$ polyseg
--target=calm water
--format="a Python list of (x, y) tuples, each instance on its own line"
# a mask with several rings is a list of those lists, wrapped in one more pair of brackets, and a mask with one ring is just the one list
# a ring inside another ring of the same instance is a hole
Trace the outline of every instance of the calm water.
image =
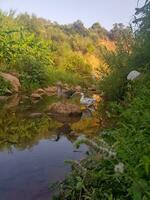
[(22, 98), (16, 96), (6, 101), (2, 100), (1, 99), (0, 108), (0, 200), (47, 200), (52, 199), (52, 193), (49, 189), (50, 184), (62, 179), (69, 173), (70, 169), (69, 165), (64, 164), (64, 160), (73, 159), (81, 159), (86, 156), (87, 147), (83, 145), (77, 151), (73, 144), (81, 135), (85, 135), (84, 131), (81, 130), (74, 135), (70, 136), (70, 132), (72, 131), (72, 127), (76, 124), (84, 128), (84, 122), (83, 125), (81, 119), (70, 119), (70, 121), (58, 117), (56, 118), (43, 115), (39, 117), (36, 113), (43, 113), (48, 105), (59, 100), (54, 97), (47, 98), (35, 103), (31, 103), (26, 97)]

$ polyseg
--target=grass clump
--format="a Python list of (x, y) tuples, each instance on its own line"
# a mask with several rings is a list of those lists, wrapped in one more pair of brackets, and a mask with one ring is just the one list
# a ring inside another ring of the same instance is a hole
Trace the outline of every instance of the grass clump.
[(64, 69), (61, 69), (49, 68), (47, 72), (48, 74), (48, 83), (53, 85), (54, 84), (59, 80), (70, 85), (79, 85), (83, 86), (88, 85), (94, 81), (90, 78), (87, 79), (76, 73), (69, 72)]
[(8, 81), (5, 81), (1, 76), (0, 79), (0, 95), (5, 95), (10, 88), (11, 90), (11, 87)]

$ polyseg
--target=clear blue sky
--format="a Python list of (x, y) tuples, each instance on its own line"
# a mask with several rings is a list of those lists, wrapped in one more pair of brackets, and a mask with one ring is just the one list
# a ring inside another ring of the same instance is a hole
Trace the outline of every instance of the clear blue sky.
[[(94, 22), (98, 22), (103, 26), (108, 29), (110, 29), (114, 23), (118, 23), (121, 22), (127, 25), (128, 23), (131, 19), (133, 14), (134, 14), (134, 10), (137, 4), (137, 0), (0, 0), (0, 8), (5, 11), (9, 11), (10, 9), (14, 9), (18, 12), (24, 12), (26, 11), (31, 14), (32, 13), (36, 14), (37, 16), (46, 18), (51, 20), (52, 21), (56, 21), (61, 24), (66, 24), (71, 23), (79, 19), (84, 22), (85, 26), (90, 27)], [(145, 0), (141, 0), (142, 3)]]

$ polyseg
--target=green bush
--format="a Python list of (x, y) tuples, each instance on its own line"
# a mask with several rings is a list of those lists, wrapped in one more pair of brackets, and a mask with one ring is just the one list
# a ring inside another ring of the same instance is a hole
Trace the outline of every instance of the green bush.
[(26, 90), (34, 89), (40, 87), (46, 86), (48, 81), (48, 76), (46, 67), (44, 67), (42, 62), (37, 62), (37, 60), (33, 57), (29, 57), (28, 55), (27, 59), (25, 56), (22, 60), (21, 58), (20, 64), (17, 65), (22, 67), (20, 67), (20, 79), (22, 83), (23, 88)]
[(22, 83), (25, 90), (31, 90), (29, 89), (45, 86), (48, 80), (48, 79), (46, 70), (53, 65), (52, 59), (51, 56), (51, 41), (50, 39), (47, 43), (44, 39), (38, 38), (33, 34), (28, 33), (20, 31), (13, 31), (9, 33), (8, 33), (4, 31), (0, 33), (1, 37), (0, 38), (0, 52), (1, 62), (4, 63), (1, 68), (5, 71), (7, 72), (12, 71), (17, 73), (20, 74), (20, 79)]
[(103, 80), (99, 81), (99, 88), (104, 94), (104, 98), (108, 100), (112, 100), (121, 99), (123, 97), (126, 84), (126, 73), (125, 75), (120, 72), (120, 71), (115, 69), (110, 72), (110, 74), (105, 77), (104, 78)]
[(79, 54), (75, 54), (70, 56), (68, 56), (70, 57), (66, 59), (65, 68), (68, 71), (72, 73), (76, 73), (82, 76), (83, 76), (87, 77), (91, 75), (91, 66), (85, 62), (85, 61), (82, 56), (78, 55)]
[(66, 83), (70, 85), (76, 85), (87, 86), (91, 84), (92, 80), (90, 79), (85, 78), (82, 76), (76, 73), (69, 72), (63, 69), (59, 68), (60, 69), (54, 68), (50, 68), (47, 70), (48, 78), (48, 84), (52, 85), (59, 81), (63, 81), (61, 82)]

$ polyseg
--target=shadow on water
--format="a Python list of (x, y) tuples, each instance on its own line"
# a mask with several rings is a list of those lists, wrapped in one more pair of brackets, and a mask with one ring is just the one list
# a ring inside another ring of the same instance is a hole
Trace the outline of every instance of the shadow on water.
[[(73, 144), (81, 135), (86, 135), (86, 128), (92, 127), (90, 119), (81, 119), (80, 117), (68, 118), (61, 117), (57, 115), (47, 116), (44, 112), (48, 105), (59, 100), (57, 97), (45, 97), (40, 102), (32, 103), (27, 97), (14, 95), (16, 96), (6, 99), (1, 99), (0, 104), (0, 199), (5, 200), (46, 200), (51, 199), (52, 194), (50, 192), (48, 188), (50, 184), (63, 179), (70, 170), (69, 166), (64, 164), (64, 160), (71, 159), (82, 159), (87, 151), (87, 147), (83, 145), (77, 152)], [(91, 135), (92, 131), (85, 136), (94, 137)]]

